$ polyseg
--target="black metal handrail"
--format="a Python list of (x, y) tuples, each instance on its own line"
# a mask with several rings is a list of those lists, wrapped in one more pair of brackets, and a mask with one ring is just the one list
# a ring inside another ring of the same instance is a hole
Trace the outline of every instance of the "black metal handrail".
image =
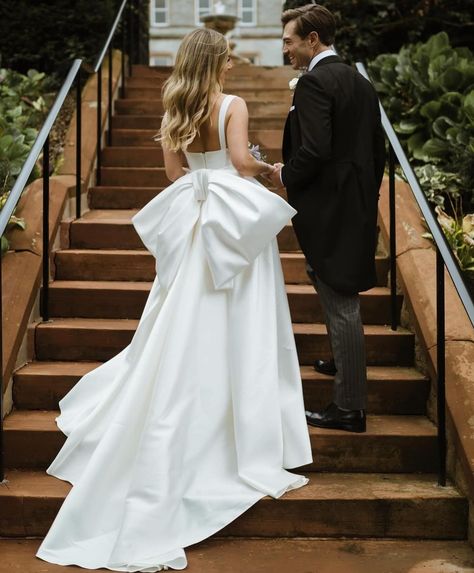
[[(445, 266), (448, 271), (460, 299), (473, 326), (474, 326), (474, 302), (470, 294), (461, 270), (441, 227), (422, 189), (381, 102), (380, 104), (382, 125), (389, 142), (389, 197), (390, 259), (390, 285), (392, 304), (392, 329), (396, 330), (398, 323), (398, 312), (396, 304), (396, 215), (395, 184), (395, 163), (398, 162), (407, 180), (433, 239), (436, 251), (436, 292), (437, 314), (437, 388), (438, 444), (439, 460), (438, 483), (442, 486), (446, 485), (446, 423), (445, 412), (446, 406), (445, 381)], [(369, 76), (364, 65), (359, 61), (356, 65), (359, 72), (370, 81)]]
[[(82, 113), (81, 68), (84, 62), (80, 59), (75, 59), (59, 91), (55, 101), (40, 131), (3, 208), (0, 212), (0, 237), (4, 234), (10, 218), (19, 201), (39, 155), (43, 150), (43, 215), (42, 284), (40, 306), (40, 313), (43, 321), (49, 321), (49, 282), (50, 278), (49, 255), (49, 181), (50, 173), (49, 136), (53, 125), (75, 80), (76, 82), (76, 218), (81, 218), (81, 191)], [(121, 96), (125, 94), (125, 51), (127, 29), (129, 34), (128, 51), (128, 75), (131, 75), (132, 65), (134, 57), (134, 5), (139, 9), (140, 0), (123, 0), (118, 10), (110, 31), (93, 69), (97, 76), (97, 149), (96, 172), (97, 184), (100, 184), (102, 132), (103, 127), (102, 116), (102, 66), (106, 54), (108, 54), (108, 144), (111, 145), (113, 91), (112, 42), (121, 23)], [(3, 400), (3, 387), (4, 383), (3, 368), (3, 352), (2, 303), (1, 289), (2, 281), (2, 262), (0, 257), (0, 483), (4, 480)], [(121, 18), (128, 5), (128, 22)]]

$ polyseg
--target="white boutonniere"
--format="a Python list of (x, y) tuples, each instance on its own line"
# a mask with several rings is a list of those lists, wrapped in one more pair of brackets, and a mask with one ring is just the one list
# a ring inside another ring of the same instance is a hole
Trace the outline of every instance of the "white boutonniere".
[(296, 78), (292, 78), (289, 82), (289, 87), (291, 91), (294, 91), (299, 80), (299, 77), (294, 77)]
[(305, 70), (301, 70), (297, 76), (289, 81), (289, 87), (291, 91), (294, 91), (296, 88), (296, 86), (300, 78), (305, 72)]

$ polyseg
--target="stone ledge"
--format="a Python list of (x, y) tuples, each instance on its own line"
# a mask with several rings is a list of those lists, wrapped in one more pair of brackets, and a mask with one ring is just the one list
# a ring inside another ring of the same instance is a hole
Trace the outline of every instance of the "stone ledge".
[[(448, 466), (450, 473), (472, 502), (474, 501), (474, 330), (459, 298), (447, 270), (445, 274), (446, 336), (446, 388), (448, 435), (450, 439), (448, 457)], [(432, 243), (421, 236), (426, 230), (423, 224), (420, 210), (408, 185), (402, 181), (396, 181), (397, 227), (397, 278), (405, 296), (405, 300), (413, 321), (415, 330), (427, 359), (427, 366), (433, 379), (436, 375), (437, 344), (436, 309), (436, 254)], [(379, 220), (383, 237), (388, 244), (389, 232), (388, 181), (386, 177), (382, 185), (379, 207)], [(436, 394), (435, 386), (431, 394)], [(471, 538), (474, 533), (471, 528)]]

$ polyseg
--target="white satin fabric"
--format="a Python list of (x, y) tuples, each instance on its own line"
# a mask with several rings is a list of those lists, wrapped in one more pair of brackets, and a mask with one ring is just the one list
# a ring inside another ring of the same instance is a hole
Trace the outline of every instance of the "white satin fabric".
[(267, 494), (275, 498), (307, 483), (307, 478), (286, 471), (313, 461), (304, 413), (300, 375), (280, 260), (275, 236), (295, 212), (286, 202), (253, 179), (240, 177), (232, 166), (222, 133), (229, 97), (220, 108), (221, 151), (186, 155), (191, 171), (163, 191), (132, 218), (136, 231), (156, 258), (158, 272), (132, 342), (116, 356), (81, 378), (59, 403), (60, 414), (55, 420), (67, 439), (46, 473), (74, 484), (36, 555), (43, 560), (63, 565), (75, 564), (90, 569), (155, 572), (166, 568), (184, 569), (187, 565), (184, 548), (215, 534)]

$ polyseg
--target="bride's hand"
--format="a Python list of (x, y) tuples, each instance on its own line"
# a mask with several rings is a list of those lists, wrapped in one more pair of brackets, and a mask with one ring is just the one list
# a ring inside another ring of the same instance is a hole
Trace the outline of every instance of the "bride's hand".
[(274, 166), (270, 164), (266, 164), (266, 169), (263, 171), (261, 173), (262, 176), (269, 181), (270, 181), (273, 174), (275, 170), (275, 166)]
[(282, 163), (275, 163), (273, 166), (273, 170), (269, 177), (270, 182), (272, 183), (277, 190), (285, 187), (282, 183), (281, 176), (281, 168), (285, 165)]

